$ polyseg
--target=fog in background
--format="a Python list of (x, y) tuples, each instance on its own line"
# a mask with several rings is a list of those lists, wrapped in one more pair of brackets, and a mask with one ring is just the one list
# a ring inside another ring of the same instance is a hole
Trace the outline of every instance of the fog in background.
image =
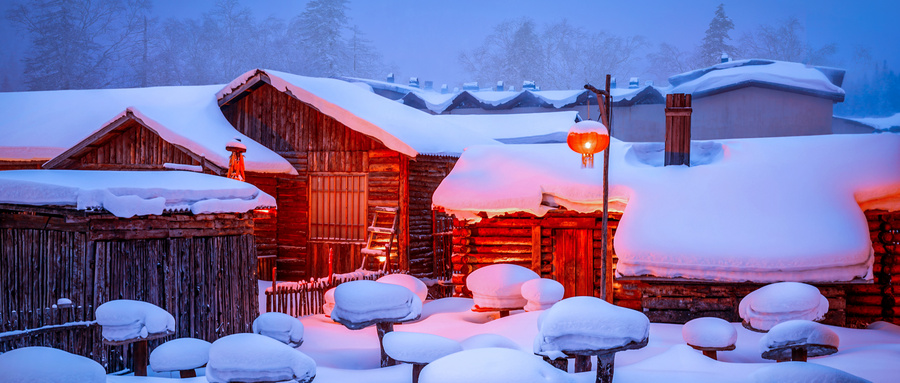
[(502, 82), (519, 90), (523, 81), (534, 81), (543, 89), (574, 89), (588, 82), (598, 83), (609, 72), (623, 85), (631, 76), (663, 86), (670, 75), (714, 64), (724, 51), (732, 58), (771, 58), (847, 69), (844, 85), (848, 99), (834, 108), (837, 115), (885, 115), (900, 112), (900, 29), (894, 25), (900, 12), (900, 2), (888, 0), (851, 2), (840, 0), (671, 1), (667, 0), (520, 1), (342, 0), (126, 0), (8, 0), (0, 4), (0, 91), (11, 91), (226, 83), (249, 69), (259, 67), (315, 76), (345, 76), (384, 79), (389, 72), (404, 85), (412, 77), (453, 88), (475, 80), (483, 87)]

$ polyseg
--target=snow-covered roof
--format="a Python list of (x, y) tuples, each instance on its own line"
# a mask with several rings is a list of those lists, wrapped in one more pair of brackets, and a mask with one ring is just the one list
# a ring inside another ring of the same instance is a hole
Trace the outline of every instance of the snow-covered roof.
[(222, 177), (200, 173), (177, 171), (97, 171), (75, 170), (15, 170), (0, 172), (0, 203), (23, 205), (50, 206), (59, 206), (85, 210), (97, 210), (104, 209), (114, 215), (127, 218), (137, 215), (159, 215), (165, 212), (189, 211), (195, 214), (243, 212), (258, 208), (270, 208), (276, 205), (275, 199), (250, 184)]
[(387, 99), (353, 84), (336, 79), (308, 77), (270, 70), (254, 69), (243, 74), (219, 91), (217, 97), (220, 102), (242, 91), (241, 88), (255, 77), (270, 84), (278, 90), (308, 104), (352, 129), (378, 140), (392, 150), (414, 157), (418, 154), (459, 155), (469, 145), (487, 145), (500, 143), (479, 133), (444, 120), (439, 119), (429, 114)]
[(454, 114), (438, 115), (438, 117), (480, 132), (499, 141), (506, 143), (532, 143), (565, 142), (568, 131), (574, 123), (581, 120), (577, 111), (562, 111), (560, 112), (501, 114), (481, 114), (459, 115)]
[[(900, 134), (838, 135), (721, 140), (721, 150), (706, 153), (705, 165), (660, 167), (647, 164), (638, 158), (636, 147), (648, 145), (611, 140), (610, 183), (610, 211), (624, 212), (613, 243), (618, 257), (617, 272), (627, 276), (646, 275), (734, 281), (840, 281), (871, 277), (871, 244), (863, 209), (900, 210)], [(540, 216), (557, 206), (581, 212), (602, 211), (602, 160), (598, 159), (594, 169), (582, 169), (579, 156), (563, 144), (469, 147), (433, 195), (433, 203), (462, 218), (477, 218), (480, 211), (491, 217), (513, 212), (528, 212)]]
[(88, 144), (107, 130), (122, 122), (123, 117), (134, 118), (172, 144), (179, 146), (223, 168), (228, 169), (230, 152), (225, 149), (226, 144), (238, 137), (248, 147), (245, 155), (245, 169), (249, 171), (297, 174), (292, 165), (279, 155), (235, 130), (219, 109), (215, 96), (221, 85), (187, 86), (126, 89), (76, 90), (0, 93), (0, 111), (5, 116), (0, 121), (0, 132), (5, 137), (0, 146), (0, 159), (15, 159), (24, 160), (34, 158), (63, 160), (72, 148), (81, 143)]
[(668, 80), (671, 86), (666, 93), (690, 93), (695, 99), (750, 86), (762, 87), (827, 98), (837, 102), (844, 101), (844, 92), (841, 86), (844, 71), (840, 69), (808, 66), (800, 63), (755, 59), (725, 62), (709, 67), (672, 76)]
[(900, 113), (898, 113), (885, 117), (875, 117), (853, 118), (839, 117), (860, 123), (871, 127), (877, 131), (888, 131), (896, 133), (900, 133)]

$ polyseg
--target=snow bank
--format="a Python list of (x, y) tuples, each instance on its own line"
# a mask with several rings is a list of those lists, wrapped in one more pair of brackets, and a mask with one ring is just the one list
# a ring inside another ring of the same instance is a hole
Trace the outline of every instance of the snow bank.
[(683, 338), (687, 344), (699, 347), (706, 347), (723, 348), (735, 345), (737, 338), (737, 332), (732, 324), (722, 319), (713, 317), (703, 317), (694, 319), (687, 322), (682, 328), (682, 334)]
[(495, 264), (480, 268), (469, 274), (466, 280), (466, 287), (472, 292), (475, 305), (483, 308), (510, 309), (522, 308), (528, 301), (522, 296), (522, 286), (526, 281), (540, 278), (537, 274), (531, 270), (514, 264)]
[(181, 338), (168, 341), (157, 347), (151, 353), (149, 359), (150, 366), (154, 372), (163, 372), (199, 369), (208, 363), (211, 344), (208, 342), (200, 339), (190, 338)]
[(837, 369), (813, 363), (801, 362), (783, 362), (774, 364), (761, 368), (750, 375), (750, 381), (754, 383), (781, 383), (785, 382), (800, 383), (871, 383), (870, 381)]
[(377, 279), (376, 282), (391, 284), (405, 287), (418, 296), (422, 302), (425, 302), (428, 292), (428, 286), (418, 278), (407, 274), (389, 274)]
[[(859, 278), (871, 278), (872, 251), (867, 222), (861, 210), (871, 209), (900, 210), (900, 135), (888, 134), (875, 135), (867, 134), (720, 140), (722, 157), (706, 165), (691, 167), (680, 166), (654, 167), (626, 156), (633, 145), (612, 138), (610, 145), (610, 211), (623, 213), (614, 241), (618, 276), (651, 276), (726, 281), (847, 281)], [(557, 206), (580, 212), (602, 211), (602, 158), (597, 158), (593, 169), (581, 169), (580, 156), (563, 144), (470, 147), (434, 193), (433, 203), (462, 219), (478, 220), (482, 211), (488, 218), (518, 211), (542, 216)]]
[(0, 354), (0, 381), (6, 382), (65, 383), (75, 382), (84, 383), (106, 383), (106, 370), (98, 363), (90, 359), (53, 348), (43, 347), (25, 347), (16, 349)]
[(244, 333), (226, 336), (215, 341), (210, 348), (208, 364), (206, 370), (207, 379), (212, 383), (241, 382), (282, 381), (293, 379), (300, 382), (311, 382), (316, 376), (316, 363), (307, 355), (271, 338), (256, 334), (248, 334)]
[(806, 320), (791, 320), (774, 325), (759, 341), (760, 352), (764, 352), (783, 347), (801, 344), (810, 344), (827, 346), (838, 348), (839, 344), (839, 338), (837, 334), (826, 326), (818, 323)]
[(850, 119), (866, 125), (870, 126), (879, 131), (885, 131), (900, 132), (900, 113), (896, 113), (886, 117), (876, 117), (854, 118), (848, 118)]
[(334, 293), (336, 288), (331, 288), (325, 292), (324, 297), (323, 312), (325, 316), (329, 317), (335, 306), (334, 299)]
[(347, 282), (337, 286), (334, 294), (335, 306), (331, 314), (332, 321), (341, 323), (351, 329), (360, 329), (378, 322), (402, 322), (416, 319), (421, 315), (422, 301), (408, 289), (402, 286), (365, 280)]
[(390, 357), (398, 361), (409, 363), (425, 364), (430, 363), (437, 359), (463, 350), (459, 342), (442, 336), (424, 333), (393, 331), (384, 335), (383, 343), (385, 351)]
[(844, 97), (844, 91), (819, 69), (799, 63), (768, 60), (740, 60), (719, 64), (706, 68), (670, 77), (668, 82), (673, 85), (667, 93), (687, 93), (697, 98), (726, 91), (751, 84), (805, 93), (833, 99), (837, 101), (842, 101)]
[(643, 313), (633, 310), (613, 305), (598, 298), (579, 296), (562, 300), (541, 314), (537, 322), (538, 334), (534, 343), (534, 352), (555, 359), (563, 356), (562, 351), (595, 350), (611, 349), (645, 341), (649, 335), (649, 320)]
[(563, 299), (565, 291), (564, 286), (555, 280), (546, 278), (535, 279), (529, 280), (522, 284), (521, 291), (522, 296), (527, 300), (527, 304), (523, 307), (527, 311), (535, 311), (548, 309), (557, 302)]
[(755, 329), (767, 331), (777, 324), (785, 321), (798, 319), (811, 320), (821, 320), (828, 311), (828, 301), (815, 286), (796, 282), (781, 282), (764, 286), (752, 292), (742, 299), (739, 305), (739, 314), (742, 319)]
[(521, 383), (551, 383), (574, 382), (573, 377), (557, 369), (546, 363), (539, 357), (519, 351), (502, 348), (479, 348), (456, 353), (437, 360), (428, 365), (423, 369), (419, 378), (420, 383), (456, 383), (461, 382), (476, 383), (516, 382)]
[(304, 328), (302, 322), (296, 318), (286, 314), (278, 312), (268, 312), (261, 315), (255, 319), (252, 325), (253, 333), (267, 336), (292, 347), (296, 347), (303, 343)]
[(175, 331), (175, 321), (172, 315), (158, 306), (146, 302), (130, 300), (113, 300), (100, 305), (95, 312), (97, 323), (101, 325), (103, 338), (110, 341), (124, 341), (139, 338), (145, 338), (149, 335), (158, 334)]
[(103, 171), (67, 170), (17, 170), (0, 172), (0, 203), (27, 205), (45, 205), (73, 207), (79, 210), (95, 210), (104, 209), (116, 216), (126, 218), (138, 215), (159, 215), (171, 211), (190, 211), (195, 214), (231, 212), (245, 212), (257, 208), (272, 207), (276, 205), (274, 198), (250, 184), (222, 177), (199, 173), (178, 171)]
[(463, 349), (467, 350), (479, 348), (506, 348), (516, 350), (520, 350), (519, 346), (510, 339), (501, 335), (489, 333), (477, 334), (469, 337), (461, 341), (460, 343)]

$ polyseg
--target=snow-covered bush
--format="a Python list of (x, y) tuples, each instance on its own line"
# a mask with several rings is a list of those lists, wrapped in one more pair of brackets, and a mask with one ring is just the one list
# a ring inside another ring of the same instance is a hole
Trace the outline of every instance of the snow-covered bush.
[(103, 383), (107, 382), (105, 369), (98, 363), (90, 359), (53, 348), (43, 347), (26, 347), (13, 350), (0, 354), (0, 381), (4, 382), (67, 383), (75, 382), (84, 383)]
[(466, 279), (466, 286), (472, 292), (475, 305), (484, 308), (523, 308), (528, 301), (522, 296), (521, 287), (527, 281), (540, 278), (534, 271), (521, 266), (510, 264), (493, 264), (473, 271)]
[(256, 334), (243, 333), (230, 335), (216, 340), (209, 349), (209, 360), (206, 370), (207, 380), (212, 383), (279, 381), (295, 380), (301, 383), (311, 382), (316, 374), (316, 364), (310, 357), (297, 350), (271, 338)]
[(392, 284), (402, 286), (407, 288), (419, 297), (422, 302), (425, 302), (428, 292), (428, 286), (418, 278), (407, 274), (390, 274), (379, 278), (375, 281), (382, 283)]
[(557, 302), (564, 298), (565, 291), (564, 286), (555, 280), (543, 278), (529, 280), (522, 284), (521, 291), (522, 296), (527, 300), (527, 304), (523, 307), (527, 311), (535, 311), (548, 309)]
[(95, 312), (97, 322), (101, 325), (103, 338), (112, 341), (122, 341), (140, 338), (145, 338), (149, 335), (175, 331), (175, 321), (172, 315), (158, 306), (146, 302), (130, 300), (113, 300), (100, 305)]
[(189, 338), (179, 338), (164, 343), (153, 350), (149, 357), (150, 367), (157, 372), (166, 372), (198, 369), (208, 363), (209, 357), (210, 343), (201, 339)]
[(254, 320), (252, 327), (253, 333), (267, 336), (293, 347), (299, 346), (303, 341), (304, 327), (302, 323), (299, 319), (283, 313), (277, 312), (268, 312), (262, 314)]
[(815, 286), (797, 282), (781, 282), (767, 285), (755, 290), (742, 299), (739, 305), (739, 316), (754, 329), (767, 331), (777, 324), (790, 320), (821, 320), (828, 311), (828, 301)]

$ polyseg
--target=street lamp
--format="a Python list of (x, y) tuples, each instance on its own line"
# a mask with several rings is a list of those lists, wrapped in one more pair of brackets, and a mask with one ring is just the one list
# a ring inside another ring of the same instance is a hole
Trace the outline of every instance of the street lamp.
[(570, 149), (582, 154), (582, 167), (593, 168), (593, 154), (604, 150), (603, 173), (603, 205), (602, 228), (602, 248), (601, 252), (603, 261), (601, 268), (601, 296), (607, 301), (612, 303), (612, 261), (609, 255), (611, 251), (608, 230), (608, 204), (609, 196), (608, 180), (609, 158), (609, 142), (612, 131), (610, 123), (610, 118), (612, 99), (610, 93), (611, 75), (606, 75), (605, 90), (597, 89), (588, 83), (583, 87), (596, 95), (600, 112), (600, 122), (588, 120), (578, 122), (570, 129), (567, 139)]

